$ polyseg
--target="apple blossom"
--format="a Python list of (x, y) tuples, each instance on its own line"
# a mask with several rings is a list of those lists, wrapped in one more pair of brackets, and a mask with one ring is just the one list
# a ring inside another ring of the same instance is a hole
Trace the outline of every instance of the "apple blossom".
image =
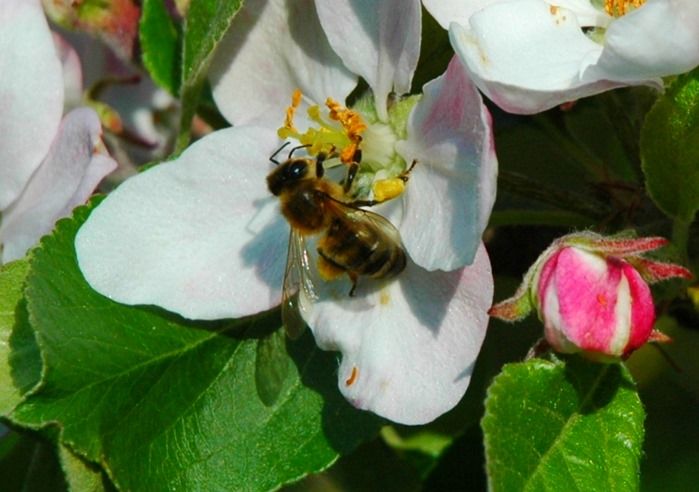
[[(194, 320), (247, 316), (273, 308), (280, 304), (289, 230), (274, 196), (268, 191), (265, 178), (273, 168), (269, 158), (280, 145), (278, 134), (308, 144), (308, 153), (337, 149), (336, 170), (358, 149), (362, 151), (356, 198), (366, 199), (406, 169), (406, 162), (418, 161), (402, 194), (374, 209), (398, 227), (409, 259), (406, 269), (393, 281), (360, 280), (354, 297), (346, 279), (318, 283), (316, 299), (301, 299), (301, 313), (321, 348), (343, 353), (337, 380), (341, 391), (354, 405), (401, 423), (416, 424), (430, 421), (454, 406), (465, 392), (485, 333), (488, 307), (492, 298), (492, 277), (488, 258), (480, 239), (494, 201), (496, 166), (489, 115), (460, 62), (455, 58), (442, 76), (425, 85), (423, 97), (398, 101), (386, 97), (392, 88), (406, 92), (416, 64), (419, 39), (419, 2), (409, 7), (397, 30), (391, 8), (397, 1), (384, 2), (376, 18), (360, 19), (353, 2), (322, 2), (273, 0), (266, 2), (251, 0), (239, 12), (212, 65), (213, 94), (223, 114), (237, 126), (212, 133), (193, 144), (177, 158), (127, 180), (95, 209), (77, 234), (76, 247), (80, 268), (92, 287), (115, 301), (130, 304), (155, 304)], [(374, 103), (365, 98), (353, 109), (340, 104), (356, 84), (357, 73), (366, 79), (373, 91)], [(337, 30), (341, 23), (357, 51), (345, 50)], [(314, 256), (313, 238), (308, 238), (308, 254)], [(372, 29), (360, 29), (360, 22), (368, 22)], [(290, 95), (301, 88), (288, 108)]]
[(679, 265), (663, 263), (645, 258), (640, 254), (663, 247), (668, 241), (658, 237), (631, 239), (606, 238), (592, 233), (576, 233), (558, 239), (541, 255), (527, 273), (522, 284), (513, 297), (495, 305), (490, 312), (491, 316), (510, 321), (521, 319), (535, 308), (544, 324), (546, 341), (556, 350), (565, 353), (581, 352), (588, 357), (597, 360), (611, 360), (626, 356), (650, 340), (663, 340), (665, 335), (652, 331), (656, 313), (648, 283), (675, 277), (690, 278), (690, 272)]
[(424, 4), (443, 27), (448, 28), (452, 45), (466, 66), (475, 84), (491, 99), (506, 111), (525, 114), (539, 112), (566, 102), (622, 86), (641, 85), (663, 88), (662, 77), (685, 72), (699, 65), (699, 3), (694, 0), (520, 0), (482, 0), (460, 1), (425, 0)]
[(0, 81), (0, 100), (4, 106), (0, 118), (0, 209), (2, 216), (0, 227), (1, 262), (7, 262), (21, 257), (44, 234), (48, 233), (57, 219), (70, 213), (72, 208), (86, 199), (102, 178), (117, 166), (108, 156), (100, 138), (101, 130), (95, 111), (85, 108), (73, 110), (61, 119), (65, 100), (64, 89), (74, 98), (80, 76), (80, 69), (76, 54), (60, 40), (55, 41), (45, 19), (38, 0), (5, 0), (0, 5), (0, 69), (3, 75)]

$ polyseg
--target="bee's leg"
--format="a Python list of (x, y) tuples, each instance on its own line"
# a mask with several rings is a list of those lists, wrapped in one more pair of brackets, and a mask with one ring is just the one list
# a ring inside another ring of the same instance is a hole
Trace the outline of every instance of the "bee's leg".
[(324, 173), (324, 169), (323, 164), (327, 157), (328, 157), (325, 153), (321, 152), (317, 154), (316, 159), (316, 177), (319, 178), (323, 177)]
[(349, 292), (349, 297), (354, 297), (357, 286), (358, 280), (358, 276), (356, 273), (350, 272), (348, 271), (347, 273), (352, 283), (352, 286)]
[(383, 201), (375, 200), (355, 200), (351, 202), (349, 202), (346, 204), (352, 207), (370, 207), (378, 204), (383, 203)]
[(346, 193), (350, 191), (351, 187), (356, 176), (359, 168), (359, 164), (355, 161), (350, 164), (344, 182), (343, 187), (343, 191)]
[(407, 182), (409, 178), (409, 176), (411, 172), (417, 163), (417, 159), (414, 159), (411, 164), (409, 168), (398, 176), (398, 179), (400, 179), (405, 182)]

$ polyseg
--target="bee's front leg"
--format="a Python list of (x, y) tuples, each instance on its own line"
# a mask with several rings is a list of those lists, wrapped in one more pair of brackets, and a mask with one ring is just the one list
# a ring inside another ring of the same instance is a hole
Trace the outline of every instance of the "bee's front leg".
[(352, 283), (352, 286), (349, 292), (349, 297), (354, 297), (357, 286), (358, 280), (358, 276), (356, 273), (350, 272), (348, 271), (347, 273)]

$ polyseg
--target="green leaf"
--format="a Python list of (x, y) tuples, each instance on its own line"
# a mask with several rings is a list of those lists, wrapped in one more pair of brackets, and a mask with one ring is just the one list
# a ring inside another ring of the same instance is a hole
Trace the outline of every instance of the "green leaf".
[(85, 461), (75, 454), (66, 446), (58, 445), (58, 456), (69, 490), (75, 492), (103, 492), (111, 489), (109, 482), (99, 468)]
[(181, 96), (182, 104), (181, 124), (176, 147), (179, 151), (184, 149), (190, 140), (189, 127), (197, 109), (204, 85), (206, 72), (216, 47), (222, 39), (242, 4), (242, 0), (198, 0), (190, 4), (185, 18), (183, 43)]
[(680, 76), (659, 99), (648, 114), (641, 135), (641, 147), (642, 165), (649, 194), (661, 210), (670, 216), (690, 222), (699, 206), (699, 127), (699, 68), (687, 74)]
[(76, 212), (75, 219), (59, 221), (54, 234), (43, 239), (33, 258), (25, 292), (31, 321), (45, 360), (44, 384), (15, 409), (10, 418), (20, 424), (37, 428), (55, 422), (62, 428), (61, 441), (88, 460), (100, 463), (119, 488), (125, 490), (242, 490), (268, 490), (325, 468), (378, 431), (379, 419), (349, 406), (337, 389), (335, 356), (317, 349), (310, 335), (286, 344), (290, 370), (275, 402), (269, 406), (259, 398), (255, 375), (259, 339), (281, 326), (277, 310), (247, 321), (191, 322), (155, 308), (132, 308), (112, 302), (89, 289), (77, 267), (73, 244), (75, 234), (89, 212), (83, 207)]
[(285, 346), (285, 334), (284, 330), (276, 330), (270, 334), (259, 339), (256, 349), (255, 368), (255, 380), (259, 398), (266, 405), (271, 406), (277, 401), (280, 395), (290, 371), (290, 363)]
[(29, 268), (29, 263), (25, 260), (19, 260), (2, 266), (0, 270), (0, 414), (6, 414), (20, 402), (23, 394), (36, 385), (39, 380), (41, 371), (41, 361), (33, 332), (28, 323), (28, 317), (23, 292), (24, 284)]
[(181, 48), (181, 39), (179, 35), (178, 28), (169, 14), (165, 4), (162, 0), (144, 0), (142, 6), (142, 12), (139, 25), (139, 36), (142, 53), (142, 61), (154, 81), (173, 95), (177, 95), (181, 80), (179, 59)]
[(587, 490), (625, 491), (638, 490), (644, 413), (633, 382), (626, 368), (620, 364), (597, 364), (572, 356), (566, 364), (560, 361), (552, 362), (536, 359), (523, 363), (507, 364), (489, 389), (482, 426), (484, 431), (488, 478), (492, 491)]

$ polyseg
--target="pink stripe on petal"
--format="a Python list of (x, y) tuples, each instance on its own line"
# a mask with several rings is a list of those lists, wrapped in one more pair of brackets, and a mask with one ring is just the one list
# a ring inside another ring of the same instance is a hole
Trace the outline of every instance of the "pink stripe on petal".
[(651, 333), (655, 317), (655, 313), (653, 301), (649, 286), (645, 282), (637, 271), (629, 264), (623, 262), (622, 267), (623, 273), (626, 277), (628, 282), (631, 296), (632, 307), (631, 320), (631, 330), (625, 353), (629, 353), (644, 344), (648, 339)]
[(606, 352), (614, 337), (617, 321), (615, 315), (618, 289), (622, 273), (620, 267), (607, 263), (597, 256), (572, 248), (565, 248), (560, 251), (555, 277), (559, 297), (560, 313), (568, 338), (583, 350)]

